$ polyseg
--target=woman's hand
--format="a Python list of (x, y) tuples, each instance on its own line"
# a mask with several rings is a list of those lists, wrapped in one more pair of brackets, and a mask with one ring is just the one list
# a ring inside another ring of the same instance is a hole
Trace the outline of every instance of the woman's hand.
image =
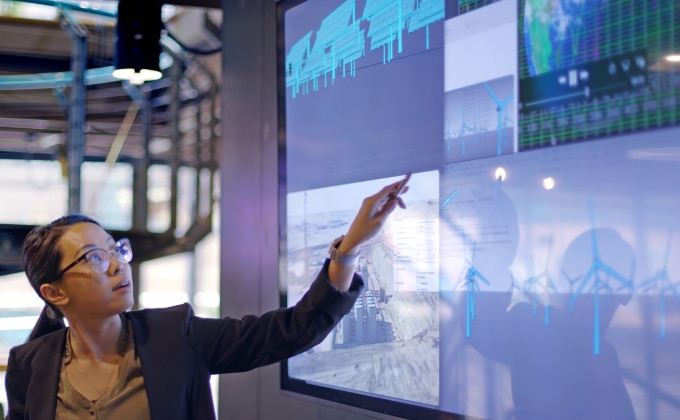
[[(375, 236), (383, 226), (388, 217), (397, 206), (405, 209), (405, 205), (400, 195), (394, 196), (391, 195), (402, 181), (398, 181), (383, 188), (377, 193), (364, 199), (362, 205), (345, 236), (338, 248), (339, 251), (344, 254), (357, 254), (361, 244)], [(399, 194), (405, 193), (408, 189), (406, 186)]]
[[(402, 180), (386, 186), (377, 193), (364, 199), (362, 204), (349, 229), (339, 245), (338, 250), (341, 254), (355, 255), (359, 253), (359, 248), (362, 244), (376, 235), (383, 226), (388, 217), (396, 207), (406, 208), (402, 199), (399, 195), (404, 193), (408, 190), (407, 186), (402, 185), (401, 191), (395, 192), (403, 182)], [(354, 266), (342, 266), (331, 260), (329, 268), (329, 278), (338, 290), (343, 291), (348, 291), (354, 272)]]

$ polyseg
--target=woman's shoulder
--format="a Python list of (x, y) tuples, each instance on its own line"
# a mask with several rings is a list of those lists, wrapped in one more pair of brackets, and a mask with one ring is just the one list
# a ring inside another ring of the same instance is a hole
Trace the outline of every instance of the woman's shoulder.
[(193, 316), (193, 307), (188, 303), (184, 303), (179, 305), (169, 307), (157, 308), (151, 308), (128, 311), (123, 314), (126, 317), (134, 321), (160, 321), (171, 322), (174, 320), (184, 320)]
[[(153, 308), (129, 311), (122, 314), (129, 322), (134, 333), (134, 339), (136, 344), (143, 345), (147, 350), (153, 348), (157, 351), (162, 350), (157, 347), (160, 346), (174, 345), (180, 342), (186, 338), (187, 332), (191, 327), (191, 323), (194, 318), (192, 306), (187, 303), (177, 306), (161, 308)], [(163, 331), (162, 334), (152, 334), (153, 331)]]
[(25, 343), (17, 345), (11, 348), (10, 352), (14, 354), (16, 358), (20, 359), (23, 358), (31, 358), (35, 355), (44, 352), (53, 353), (57, 349), (64, 345), (66, 336), (67, 328), (63, 328), (61, 329), (34, 339)]

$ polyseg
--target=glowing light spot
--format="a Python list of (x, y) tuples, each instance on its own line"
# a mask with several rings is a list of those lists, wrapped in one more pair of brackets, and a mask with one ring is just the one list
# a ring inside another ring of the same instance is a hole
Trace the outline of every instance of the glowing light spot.
[(550, 190), (554, 188), (555, 186), (555, 179), (552, 177), (548, 177), (544, 179), (542, 183), (543, 187), (547, 190)]

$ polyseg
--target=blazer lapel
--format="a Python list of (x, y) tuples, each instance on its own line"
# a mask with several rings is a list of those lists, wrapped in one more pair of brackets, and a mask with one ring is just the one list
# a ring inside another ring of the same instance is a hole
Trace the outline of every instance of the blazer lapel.
[[(132, 322), (136, 353), (140, 360), (151, 418), (164, 420), (171, 419), (186, 418), (188, 406), (187, 401), (176, 402), (168, 398), (185, 398), (186, 390), (192, 385), (185, 381), (193, 376), (189, 370), (193, 369), (193, 364), (184, 362), (187, 356), (179, 342), (183, 339), (181, 334), (166, 333), (166, 329), (175, 329), (171, 322), (176, 322), (182, 318), (157, 315), (153, 318), (143, 311), (148, 316), (141, 316), (137, 313), (125, 313)], [(154, 326), (152, 339), (149, 324)]]
[[(161, 358), (151, 356), (152, 352), (149, 348), (149, 332), (146, 323), (140, 321), (137, 317), (126, 315), (132, 320), (136, 354), (140, 359), (151, 419), (164, 419), (169, 418), (166, 412), (173, 404), (169, 403), (163, 377), (164, 372), (168, 372), (167, 367), (163, 365)], [(163, 349), (165, 350), (156, 354), (162, 354), (171, 349)]]
[(67, 329), (63, 329), (41, 345), (41, 349), (32, 361), (33, 367), (33, 377), (30, 382), (27, 394), (27, 406), (29, 415), (31, 419), (40, 419), (53, 420), (55, 417), (57, 396), (59, 385), (59, 379), (61, 371), (61, 366), (65, 345), (66, 335)]

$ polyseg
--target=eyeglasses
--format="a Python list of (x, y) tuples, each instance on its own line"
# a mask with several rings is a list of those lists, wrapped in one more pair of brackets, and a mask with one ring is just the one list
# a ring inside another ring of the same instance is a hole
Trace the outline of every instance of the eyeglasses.
[(55, 279), (58, 279), (66, 272), (82, 261), (85, 260), (94, 272), (101, 273), (107, 271), (110, 265), (110, 255), (112, 255), (119, 261), (123, 263), (128, 263), (132, 260), (133, 254), (130, 241), (128, 239), (124, 238), (115, 243), (112, 250), (108, 251), (101, 248), (95, 248), (88, 251), (76, 259), (58, 273)]

